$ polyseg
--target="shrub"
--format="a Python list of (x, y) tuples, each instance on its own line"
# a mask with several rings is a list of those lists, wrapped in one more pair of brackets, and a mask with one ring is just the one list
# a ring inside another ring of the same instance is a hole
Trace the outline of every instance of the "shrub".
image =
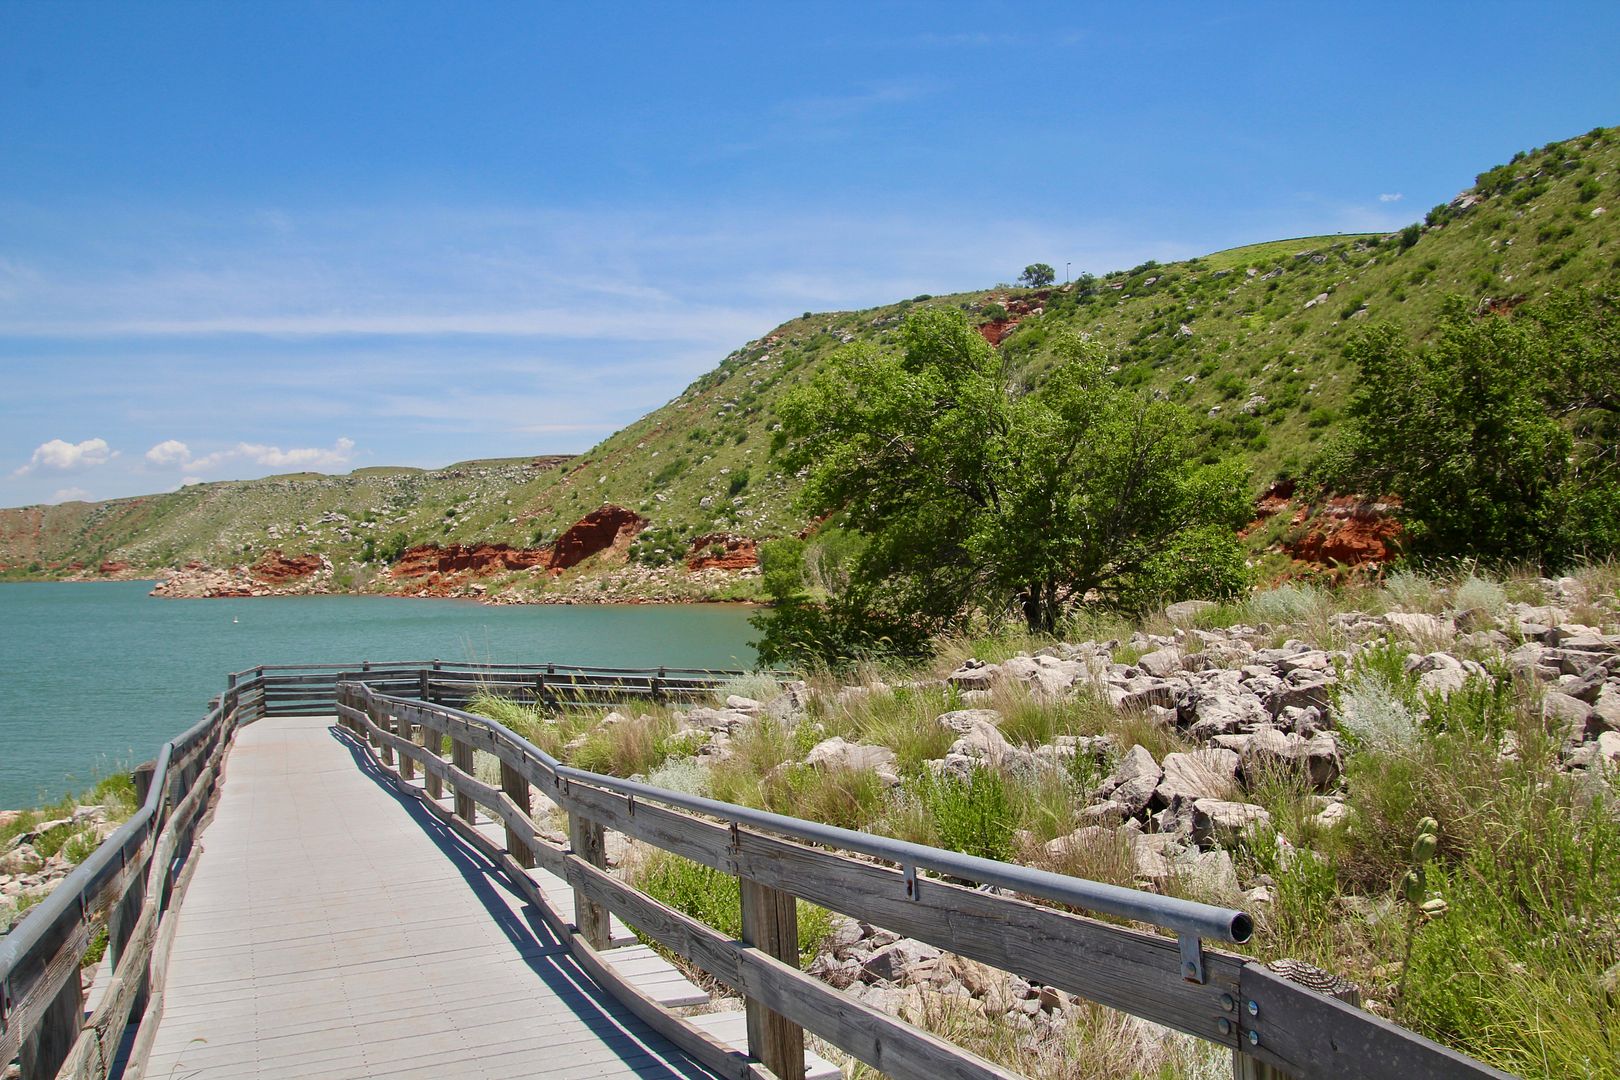
[(1481, 578), (1471, 572), (1456, 588), (1454, 598), (1455, 607), (1459, 610), (1482, 610), (1492, 615), (1498, 614), (1507, 602), (1506, 592), (1502, 585), (1493, 580)]
[(921, 775), (912, 782), (918, 800), (932, 816), (941, 847), (993, 860), (1006, 861), (1012, 856), (1015, 820), (1005, 781), (997, 771), (977, 767), (964, 779), (946, 774), (937, 776)]

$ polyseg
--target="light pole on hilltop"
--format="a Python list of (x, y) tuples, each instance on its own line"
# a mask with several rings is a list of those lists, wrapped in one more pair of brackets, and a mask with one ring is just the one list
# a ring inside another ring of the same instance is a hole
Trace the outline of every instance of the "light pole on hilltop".
[(1066, 260), (1065, 267), (1065, 286), (1069, 285), (1070, 277), (1070, 269), (1071, 263)]

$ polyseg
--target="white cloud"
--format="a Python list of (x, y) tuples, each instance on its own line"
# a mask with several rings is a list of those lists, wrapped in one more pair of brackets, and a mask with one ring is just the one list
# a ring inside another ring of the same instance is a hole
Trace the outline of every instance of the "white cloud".
[(22, 476), (38, 470), (66, 472), (79, 470), (105, 464), (118, 455), (103, 438), (94, 438), (78, 443), (69, 443), (61, 439), (54, 439), (42, 444), (34, 450), (29, 462), (15, 471), (13, 475)]
[(352, 459), (355, 442), (347, 437), (339, 437), (331, 448), (296, 448), (285, 450), (273, 445), (242, 442), (231, 448), (186, 461), (184, 465), (189, 471), (202, 472), (214, 469), (230, 461), (245, 460), (267, 467), (283, 469), (315, 470), (336, 468), (348, 464)]
[(151, 447), (144, 456), (149, 463), (162, 467), (182, 466), (191, 459), (191, 451), (185, 443), (174, 439), (168, 439)]
[(1403, 193), (1381, 193), (1378, 198), (1380, 202), (1391, 203), (1400, 201), (1403, 197)]
[(91, 497), (91, 493), (84, 488), (76, 487), (68, 487), (55, 491), (48, 501), (53, 504), (74, 501), (88, 501)]

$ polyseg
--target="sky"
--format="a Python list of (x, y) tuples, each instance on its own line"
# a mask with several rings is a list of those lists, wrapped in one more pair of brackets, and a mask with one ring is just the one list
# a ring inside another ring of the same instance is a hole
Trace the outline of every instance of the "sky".
[(154, 493), (202, 480), (581, 451), (673, 397), (732, 350), (802, 312), (856, 308), (1009, 282), (1031, 261), (1093, 274), (1275, 238), (1402, 227), (1517, 151), (1620, 122), (1620, 4), (1376, 4), (612, 3), (88, 3), (0, 0), (0, 506)]

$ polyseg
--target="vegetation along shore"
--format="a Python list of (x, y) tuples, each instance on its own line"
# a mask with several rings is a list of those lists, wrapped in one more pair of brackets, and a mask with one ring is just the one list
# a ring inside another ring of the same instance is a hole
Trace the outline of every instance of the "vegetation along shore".
[[(837, 583), (861, 542), (859, 522), (812, 507), (787, 429), (795, 397), (857, 353), (895, 356), (911, 317), (958, 318), (986, 344), (1000, 384), (1018, 391), (1042, 387), (1053, 373), (1074, 373), (1076, 337), (1108, 386), (1176, 408), (1180, 466), (1235, 469), (1218, 519), (1239, 536), (1258, 581), (1388, 563), (1413, 520), (1397, 512), (1401, 498), (1421, 512), (1432, 492), (1448, 490), (1476, 429), (1531, 417), (1520, 406), (1532, 399), (1561, 432), (1533, 425), (1522, 430), (1545, 459), (1568, 439), (1577, 459), (1569, 476), (1520, 475), (1528, 460), (1496, 455), (1492, 495), (1533, 488), (1549, 498), (1488, 525), (1488, 531), (1561, 536), (1597, 551), (1613, 518), (1601, 471), (1612, 467), (1614, 366), (1612, 297), (1620, 258), (1620, 131), (1602, 128), (1517, 155), (1400, 232), (1269, 241), (1180, 262), (1144, 265), (1058, 284), (1037, 266), (1021, 283), (948, 296), (918, 296), (860, 312), (806, 313), (736, 350), (672, 401), (581, 455), (462, 462), (439, 470), (369, 467), (341, 477), (307, 473), (201, 484), (143, 497), (0, 510), (0, 578), (166, 577), (164, 595), (190, 596), (322, 591), (471, 596), (511, 602), (763, 597), (756, 561), (763, 541), (807, 536), (816, 584)], [(1501, 407), (1476, 427), (1453, 426), (1433, 449), (1447, 459), (1405, 464), (1382, 455), (1377, 475), (1359, 471), (1344, 434), (1359, 426), (1383, 454), (1413, 441), (1398, 421), (1438, 402), (1456, 417), (1489, 400)], [(1458, 385), (1444, 367), (1512, 353), (1535, 363), (1503, 366), (1498, 382), (1440, 402), (1433, 389)], [(1535, 385), (1540, 356), (1576, 356), (1555, 385)], [(1426, 530), (1467, 532), (1480, 522), (1428, 518)]]

